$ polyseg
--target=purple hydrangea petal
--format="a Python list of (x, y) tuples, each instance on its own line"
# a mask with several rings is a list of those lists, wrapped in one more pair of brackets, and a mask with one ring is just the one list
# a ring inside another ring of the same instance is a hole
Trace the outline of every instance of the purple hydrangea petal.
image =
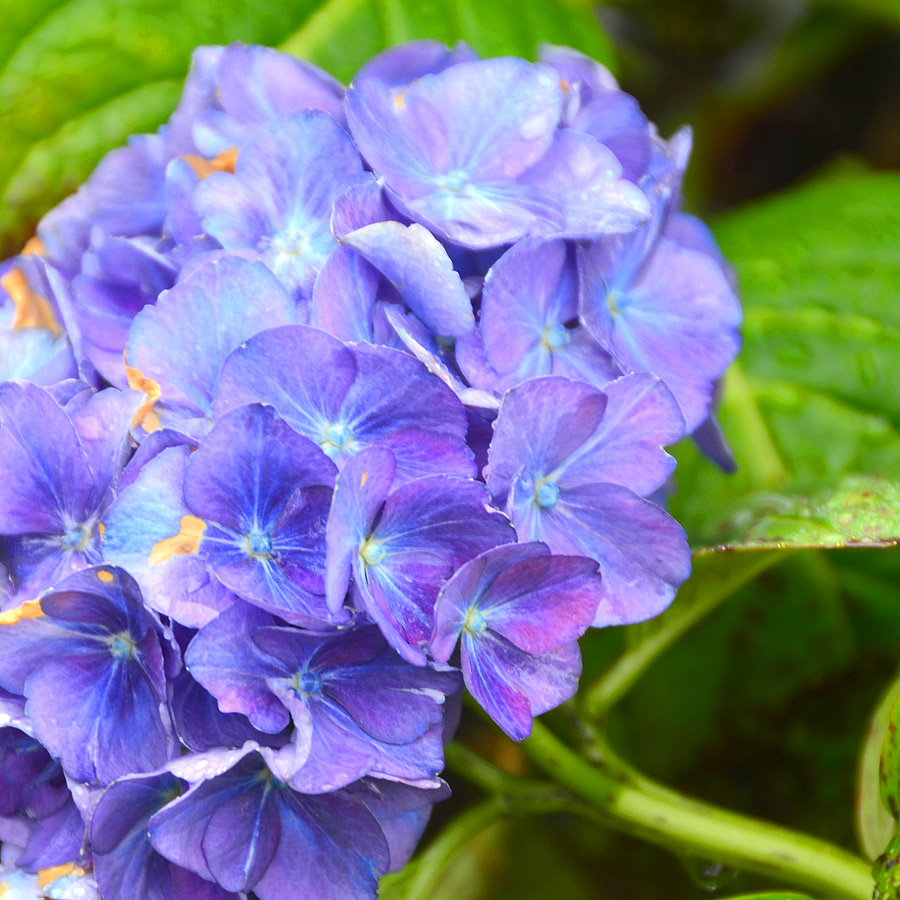
[(68, 417), (44, 389), (26, 382), (0, 384), (0, 464), (6, 475), (0, 482), (0, 527), (4, 534), (25, 534), (31, 532), (63, 533), (70, 524), (81, 522), (85, 519), (94, 487), (93, 478), (76, 432)]
[[(230, 764), (224, 759), (189, 791), (150, 819), (151, 842), (170, 859), (206, 878), (236, 884), (243, 878), (239, 889), (252, 890), (262, 900), (279, 900), (298, 893), (328, 900), (369, 900), (376, 895), (377, 877), (389, 867), (389, 849), (376, 818), (359, 802), (341, 791), (321, 796), (305, 796), (279, 786), (270, 787), (271, 777), (258, 750), (251, 744), (232, 756)], [(263, 818), (267, 824), (266, 841), (254, 841), (255, 823)], [(214, 846), (213, 834), (219, 836), (228, 852)], [(245, 864), (237, 871), (233, 862), (239, 855)], [(231, 817), (217, 813), (227, 808)], [(259, 861), (268, 858), (265, 868)]]
[(303, 326), (270, 330), (253, 338), (231, 355), (217, 384), (216, 411), (219, 415), (244, 402), (271, 403), (293, 428), (321, 446), (339, 467), (364, 446), (387, 446), (396, 453), (399, 473), (406, 479), (434, 471), (465, 475), (472, 474), (472, 458), (464, 442), (466, 424), (463, 406), (450, 389), (407, 353), (363, 343), (348, 347), (326, 333)]
[[(189, 414), (204, 416), (210, 414), (213, 385), (226, 358), (238, 345), (265, 328), (295, 322), (297, 318), (294, 305), (280, 284), (262, 264), (226, 257), (208, 262), (169, 291), (163, 293), (155, 305), (144, 310), (135, 318), (127, 350), (129, 364), (160, 385), (162, 402), (183, 408)], [(212, 315), (213, 327), (199, 329), (197, 322), (209, 321)], [(194, 341), (184, 341), (184, 334), (194, 334)]]
[(111, 785), (98, 804), (92, 820), (91, 841), (94, 853), (94, 869), (99, 887), (107, 900), (129, 900), (138, 896), (142, 900), (176, 900), (188, 896), (197, 900), (230, 900), (234, 895), (188, 871), (177, 867), (159, 854), (150, 843), (147, 825), (149, 818), (181, 791), (179, 779), (167, 774), (128, 778)]
[(247, 716), (256, 729), (275, 735), (288, 725), (290, 718), (284, 707), (266, 686), (267, 676), (283, 674), (283, 668), (258, 650), (252, 639), (255, 629), (274, 624), (273, 616), (246, 603), (238, 603), (209, 623), (193, 639), (185, 655), (185, 663), (194, 678), (216, 697), (220, 711), (224, 713), (239, 713)]
[(444, 248), (428, 230), (417, 224), (406, 226), (396, 222), (381, 222), (366, 226), (343, 237), (343, 243), (360, 253), (392, 283), (410, 308), (426, 326), (439, 335), (458, 336), (473, 330), (474, 316), (468, 295)]
[(331, 221), (331, 230), (336, 239), (340, 241), (348, 234), (371, 224), (389, 221), (399, 221), (401, 217), (397, 210), (389, 203), (382, 185), (374, 179), (351, 187), (341, 195), (335, 199)]
[(601, 602), (594, 621), (596, 627), (634, 623), (655, 616), (669, 605), (679, 585), (689, 577), (691, 566), (690, 551), (683, 528), (656, 504), (617, 484), (579, 485), (570, 491), (561, 490), (557, 506), (543, 512), (530, 535), (544, 540), (556, 553), (581, 553), (598, 561), (603, 577)]
[(557, 706), (575, 694), (581, 672), (581, 658), (577, 643), (570, 643), (552, 652), (535, 655), (521, 650), (503, 639), (491, 636), (479, 638), (463, 635), (463, 671), (467, 689), (505, 733), (515, 740), (523, 740), (531, 733), (533, 717)]
[(436, 40), (409, 41), (381, 52), (375, 56), (359, 69), (355, 77), (356, 81), (371, 77), (378, 78), (390, 85), (398, 87), (404, 86), (417, 79), (429, 74), (435, 74), (460, 63), (476, 60), (478, 56), (469, 45), (460, 40), (452, 49)]
[(476, 637), (486, 630), (501, 636), (526, 653), (537, 654), (549, 652), (578, 639), (592, 622), (601, 600), (600, 579), (595, 561), (579, 556), (553, 556), (546, 545), (538, 543), (503, 545), (481, 555), (458, 570), (442, 590), (435, 609), (435, 638), (432, 642), (432, 651), (438, 662), (447, 660), (455, 642), (452, 631), (471, 631)]
[(551, 68), (509, 58), (460, 63), (436, 75), (425, 75), (397, 97), (386, 83), (370, 77), (354, 83), (347, 95), (347, 109), (352, 132), (362, 152), (405, 211), (443, 237), (472, 248), (492, 246), (519, 238), (542, 216), (529, 208), (540, 204), (533, 192), (513, 181), (547, 153), (562, 111), (562, 94), (558, 78)]
[(365, 779), (353, 787), (354, 795), (374, 814), (383, 830), (390, 849), (390, 872), (400, 871), (410, 859), (428, 822), (433, 804), (447, 798), (451, 792), (445, 782), (438, 788), (424, 789), (395, 782), (372, 779)]
[(376, 342), (373, 319), (381, 276), (377, 270), (361, 256), (347, 247), (338, 247), (327, 259), (315, 282), (310, 309), (310, 324), (344, 341), (359, 341)]
[(226, 586), (249, 601), (276, 611), (316, 617), (324, 615), (325, 523), (337, 469), (320, 448), (294, 430), (270, 407), (254, 404), (242, 406), (220, 419), (191, 459), (184, 480), (184, 497), (193, 514), (208, 522), (198, 550)]
[(485, 363), (498, 374), (485, 376), (483, 367), (471, 368), (472, 355), (469, 351), (460, 358), (466, 364), (466, 373), (474, 383), (486, 381), (496, 386), (511, 387), (528, 378), (548, 374), (567, 375), (601, 387), (617, 376), (617, 369), (610, 357), (583, 328), (573, 325), (578, 315), (578, 276), (573, 249), (560, 239), (549, 240), (526, 238), (515, 245), (493, 265), (485, 282), (480, 318)]
[(559, 220), (540, 229), (540, 233), (563, 233), (571, 237), (588, 237), (592, 235), (632, 231), (650, 218), (651, 208), (645, 195), (637, 186), (621, 177), (622, 168), (612, 151), (589, 135), (567, 130), (559, 130), (549, 150), (521, 179), (522, 183), (531, 187), (541, 196), (554, 198), (559, 211)]
[(355, 582), (364, 608), (379, 625), (391, 645), (410, 662), (421, 664), (424, 660), (423, 648), (431, 636), (434, 623), (433, 609), (440, 587), (456, 568), (489, 548), (513, 541), (513, 533), (505, 517), (489, 511), (483, 486), (478, 482), (442, 476), (433, 476), (411, 482), (399, 488), (386, 500), (380, 519), (366, 537), (353, 561)]
[[(192, 514), (182, 498), (182, 484), (191, 452), (188, 446), (165, 447), (146, 463), (136, 458), (125, 472), (128, 481), (103, 519), (104, 530), (102, 551), (105, 561), (126, 568), (139, 584), (148, 606), (188, 627), (201, 627), (234, 602), (237, 598), (209, 572), (205, 561), (194, 555), (176, 555), (160, 558), (154, 557), (154, 547), (180, 533), (183, 518)], [(132, 467), (139, 468), (139, 475), (131, 475)]]
[(328, 606), (336, 615), (343, 607), (350, 582), (354, 557), (365, 538), (393, 485), (396, 472), (396, 459), (390, 451), (379, 448), (368, 448), (357, 453), (347, 462), (337, 480), (326, 529), (327, 565), (326, 583)]
[(222, 50), (216, 65), (216, 91), (222, 110), (203, 110), (199, 114), (193, 131), (202, 152), (211, 156), (243, 142), (267, 122), (309, 109), (318, 109), (331, 112), (339, 108), (344, 93), (338, 82), (322, 70), (305, 61), (263, 46), (234, 43)]
[(69, 797), (62, 807), (38, 821), (16, 863), (21, 868), (31, 871), (38, 871), (83, 860), (85, 844), (85, 822), (74, 801)]
[(151, 239), (112, 237), (96, 230), (92, 235), (91, 244), (82, 261), (82, 272), (71, 281), (76, 302), (71, 310), (80, 335), (84, 355), (106, 379), (117, 386), (125, 387), (126, 373), (123, 363), (123, 353), (134, 317), (146, 306), (155, 302), (160, 292), (173, 287), (178, 270), (165, 255), (159, 252), (156, 241)]
[(371, 179), (363, 170), (359, 155), (347, 134), (330, 116), (320, 112), (306, 112), (262, 126), (239, 153), (234, 174), (214, 173), (200, 184), (195, 193), (195, 205), (205, 229), (228, 250), (251, 249), (259, 253), (261, 258), (298, 299), (311, 297), (315, 277), (336, 244), (330, 228), (334, 200), (351, 187)]
[(635, 183), (647, 170), (651, 155), (651, 134), (649, 122), (634, 98), (625, 92), (617, 90), (595, 90), (588, 101), (582, 105), (572, 120), (571, 127), (578, 131), (587, 133), (609, 148), (621, 164), (624, 176)]
[(280, 746), (287, 740), (286, 734), (268, 735), (255, 729), (248, 718), (240, 714), (221, 712), (216, 699), (207, 691), (186, 670), (178, 676), (173, 685), (172, 712), (176, 732), (184, 745), (194, 752), (201, 753), (218, 747), (233, 748), (241, 747), (248, 741), (254, 741), (263, 745)]
[(707, 254), (681, 247), (665, 237), (660, 241), (638, 280), (628, 286), (609, 282), (602, 248), (586, 252), (583, 309), (585, 322), (597, 339), (619, 362), (626, 371), (651, 372), (663, 379), (681, 406), (690, 433), (708, 416), (714, 385), (739, 349), (740, 304), (720, 266)]
[(586, 384), (555, 376), (549, 376), (528, 381), (506, 394), (489, 452), (489, 465), (485, 474), (491, 494), (501, 502), (506, 498), (518, 473), (526, 466), (540, 476), (553, 472), (590, 439), (602, 422), (608, 402), (606, 394)]
[(130, 771), (147, 771), (162, 764), (173, 749), (169, 717), (164, 705), (166, 677), (160, 643), (163, 629), (144, 611), (137, 585), (121, 570), (98, 568), (73, 575), (41, 599), (39, 607), (0, 629), (0, 645), (4, 659), (0, 666), (0, 680), (5, 688), (24, 693), (37, 738), (58, 758), (76, 781), (107, 783)]

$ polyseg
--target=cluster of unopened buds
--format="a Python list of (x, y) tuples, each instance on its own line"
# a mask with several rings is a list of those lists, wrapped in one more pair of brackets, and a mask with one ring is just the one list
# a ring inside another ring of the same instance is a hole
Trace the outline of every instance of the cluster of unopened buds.
[(106, 155), (84, 186), (44, 217), (24, 252), (0, 267), (0, 897), (125, 900), (360, 899), (376, 895), (379, 876), (405, 866), (436, 801), (444, 797), (443, 749), (457, 722), (463, 686), (511, 738), (524, 739), (535, 717), (573, 696), (581, 673), (578, 639), (587, 629), (642, 621), (663, 611), (691, 570), (686, 534), (660, 504), (675, 462), (662, 448), (689, 433), (720, 466), (730, 462), (711, 412), (718, 380), (739, 348), (740, 307), (726, 266), (706, 226), (680, 210), (680, 182), (690, 151), (688, 131), (665, 141), (603, 67), (567, 48), (544, 47), (538, 64), (514, 58), (480, 59), (468, 48), (419, 41), (385, 52), (364, 66), (347, 89), (311, 65), (256, 45), (198, 48), (180, 104), (166, 126)]

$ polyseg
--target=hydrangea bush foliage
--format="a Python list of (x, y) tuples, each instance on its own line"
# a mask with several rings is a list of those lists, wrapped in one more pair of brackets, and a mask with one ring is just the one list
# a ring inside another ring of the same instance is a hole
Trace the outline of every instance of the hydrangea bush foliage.
[(346, 88), (310, 64), (260, 46), (199, 47), (178, 107), (166, 125), (107, 154), (83, 187), (42, 218), (33, 241), (0, 268), (0, 827), (5, 867), (0, 896), (164, 900), (229, 898), (351, 900), (374, 897), (380, 876), (403, 869), (447, 784), (440, 777), (465, 691), (515, 741), (530, 735), (534, 718), (574, 696), (582, 669), (578, 640), (587, 630), (645, 621), (665, 610), (692, 569), (686, 534), (664, 506), (675, 462), (664, 448), (689, 435), (717, 466), (734, 466), (713, 414), (719, 380), (739, 348), (741, 311), (730, 269), (705, 225), (682, 209), (680, 184), (691, 150), (688, 129), (665, 140), (604, 67), (570, 49), (545, 45), (536, 64), (427, 42), (402, 45), (371, 59)]

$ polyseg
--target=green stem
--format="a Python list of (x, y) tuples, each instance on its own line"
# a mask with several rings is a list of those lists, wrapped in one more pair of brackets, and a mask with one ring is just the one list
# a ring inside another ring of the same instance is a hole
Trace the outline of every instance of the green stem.
[[(381, 879), (381, 900), (430, 900), (441, 881), (448, 865), (467, 844), (492, 825), (506, 817), (520, 815), (543, 815), (565, 813), (584, 816), (596, 820), (599, 816), (592, 808), (575, 799), (556, 785), (532, 782), (525, 787), (520, 780), (496, 769), (512, 792), (494, 796), (457, 817), (428, 847), (416, 860), (402, 871)], [(478, 770), (483, 772), (495, 768), (482, 759)]]
[(787, 557), (785, 551), (754, 551), (743, 554), (740, 566), (729, 567), (722, 577), (715, 580), (703, 579), (699, 570), (702, 565), (715, 564), (712, 556), (695, 558), (695, 574), (685, 585), (672, 607), (657, 620), (649, 634), (640, 643), (626, 651), (584, 692), (584, 707), (588, 717), (594, 719), (602, 715), (625, 695), (656, 660), (687, 631), (725, 600), (767, 568)]
[(522, 746), (534, 763), (556, 781), (593, 806), (615, 827), (661, 845), (769, 876), (825, 896), (847, 900), (867, 900), (872, 896), (873, 883), (868, 864), (846, 851), (818, 839), (765, 822), (736, 814), (679, 795), (646, 779), (634, 780), (625, 768), (606, 764), (595, 767), (587, 763), (561, 742), (537, 720), (531, 736)]

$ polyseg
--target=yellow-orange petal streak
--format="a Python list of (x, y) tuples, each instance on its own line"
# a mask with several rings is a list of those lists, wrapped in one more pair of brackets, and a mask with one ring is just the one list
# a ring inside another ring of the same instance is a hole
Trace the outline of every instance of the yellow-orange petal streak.
[(40, 238), (35, 235), (28, 239), (21, 252), (21, 255), (44, 255), (44, 246)]
[(194, 154), (185, 154), (180, 157), (190, 164), (199, 179), (204, 179), (214, 172), (221, 172), (234, 173), (235, 167), (239, 148), (235, 147), (224, 150), (215, 157), (211, 159)]
[(22, 271), (16, 267), (12, 267), (0, 280), (0, 285), (9, 295), (15, 306), (15, 311), (12, 324), (13, 328), (35, 327), (48, 329), (57, 334), (61, 332), (50, 303), (46, 299), (33, 291)]
[(86, 870), (81, 869), (73, 863), (67, 863), (38, 871), (38, 888), (42, 889), (58, 879), (71, 874), (84, 875)]
[(39, 599), (35, 600), (27, 601), (18, 607), (10, 609), (0, 613), (0, 626), (5, 625), (13, 625), (25, 619), (40, 618), (43, 614)]
[(131, 426), (143, 425), (145, 431), (150, 432), (158, 430), (160, 426), (159, 417), (153, 408), (161, 396), (161, 389), (158, 383), (143, 374), (139, 369), (129, 366), (126, 355), (125, 368), (129, 387), (135, 390), (144, 392), (146, 396), (145, 400), (133, 418)]
[(192, 515), (187, 515), (180, 518), (180, 529), (177, 535), (158, 541), (152, 549), (148, 561), (149, 566), (154, 566), (176, 555), (189, 555), (194, 553), (198, 550), (206, 524), (203, 520)]

